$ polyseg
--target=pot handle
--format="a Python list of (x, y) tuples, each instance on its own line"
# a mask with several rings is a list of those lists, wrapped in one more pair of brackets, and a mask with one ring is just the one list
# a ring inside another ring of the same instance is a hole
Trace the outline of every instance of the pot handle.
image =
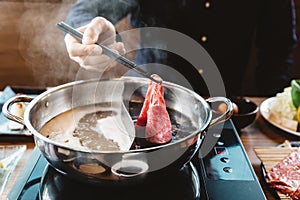
[(223, 97), (212, 97), (205, 100), (210, 103), (219, 102), (224, 102), (227, 106), (227, 107), (226, 111), (219, 116), (214, 119), (212, 119), (209, 125), (209, 127), (210, 127), (217, 124), (221, 123), (227, 120), (232, 116), (233, 112), (233, 107), (232, 103), (229, 98)]
[(2, 108), (2, 112), (4, 116), (10, 120), (14, 121), (21, 124), (25, 125), (24, 120), (22, 117), (17, 116), (10, 112), (10, 107), (14, 104), (20, 102), (27, 102), (27, 103), (32, 101), (33, 99), (34, 98), (24, 95), (19, 95), (11, 98), (7, 101), (4, 104)]

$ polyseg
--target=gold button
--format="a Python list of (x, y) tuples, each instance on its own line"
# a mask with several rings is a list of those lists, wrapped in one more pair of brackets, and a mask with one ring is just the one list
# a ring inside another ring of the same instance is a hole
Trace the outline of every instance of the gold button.
[(207, 37), (206, 36), (202, 36), (201, 39), (202, 42), (206, 42), (207, 41)]
[(204, 6), (206, 7), (204, 8), (210, 8), (211, 4), (210, 6), (210, 2), (205, 2)]

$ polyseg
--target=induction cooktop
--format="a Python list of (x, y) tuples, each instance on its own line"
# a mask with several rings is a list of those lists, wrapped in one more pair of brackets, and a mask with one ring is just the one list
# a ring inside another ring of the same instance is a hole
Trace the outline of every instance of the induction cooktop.
[(51, 166), (50, 166), (37, 148), (33, 152), (25, 167), (8, 196), (8, 199), (16, 200), (55, 199), (124, 199), (128, 199), (132, 200), (137, 199), (176, 199), (180, 200), (209, 199), (215, 200), (224, 199), (240, 199), (255, 200), (266, 199), (264, 194), (239, 138), (239, 135), (230, 119), (221, 126), (215, 126), (208, 129), (206, 136), (200, 149), (190, 162), (181, 170), (177, 172), (161, 175), (157, 179), (150, 181), (145, 180), (146, 183), (132, 186), (110, 187), (92, 185), (72, 180), (58, 172)]

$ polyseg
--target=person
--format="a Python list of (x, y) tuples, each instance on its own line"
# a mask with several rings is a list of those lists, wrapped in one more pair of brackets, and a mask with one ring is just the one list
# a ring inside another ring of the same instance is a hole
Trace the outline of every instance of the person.
[[(241, 1), (235, 0), (231, 1), (191, 0), (151, 0), (116, 0), (112, 1), (98, 0), (77, 0), (68, 14), (67, 23), (84, 33), (82, 44), (67, 34), (65, 38), (66, 46), (70, 57), (84, 67), (89, 69), (96, 68), (104, 70), (109, 58), (102, 53), (102, 49), (93, 43), (103, 41), (107, 38), (116, 36), (115, 24), (125, 17), (129, 15), (131, 25), (135, 28), (146, 27), (161, 27), (175, 30), (189, 36), (200, 44), (209, 54), (218, 68), (223, 79), (227, 96), (248, 94), (242, 90), (243, 83), (254, 42), (257, 61), (255, 68), (255, 80), (256, 88), (255, 95), (270, 96), (274, 95), (290, 84), (291, 78), (291, 69), (293, 62), (292, 52), (297, 42), (295, 31), (295, 13), (293, 0), (265, 0)], [(184, 59), (165, 51), (145, 48), (137, 50), (135, 60), (138, 64), (151, 63), (161, 63), (173, 67), (185, 76), (190, 82), (195, 91), (203, 95), (207, 94), (207, 90), (198, 82), (203, 81), (200, 74), (192, 69)], [(124, 56), (125, 53), (124, 43), (113, 40), (107, 43), (110, 48)], [(86, 55), (92, 55), (89, 59)]]

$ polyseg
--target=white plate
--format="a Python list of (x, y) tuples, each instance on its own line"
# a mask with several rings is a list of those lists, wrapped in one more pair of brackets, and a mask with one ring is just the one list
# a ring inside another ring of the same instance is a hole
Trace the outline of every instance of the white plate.
[(270, 107), (271, 103), (275, 101), (276, 101), (276, 99), (275, 97), (271, 97), (262, 102), (260, 106), (260, 112), (264, 119), (276, 127), (284, 131), (292, 134), (298, 136), (300, 136), (300, 132), (295, 131), (290, 128), (289, 128), (284, 125), (291, 122), (292, 123), (298, 124), (297, 123), (296, 121), (283, 118), (279, 118), (275, 119), (274, 117), (269, 117), (271, 116)]

